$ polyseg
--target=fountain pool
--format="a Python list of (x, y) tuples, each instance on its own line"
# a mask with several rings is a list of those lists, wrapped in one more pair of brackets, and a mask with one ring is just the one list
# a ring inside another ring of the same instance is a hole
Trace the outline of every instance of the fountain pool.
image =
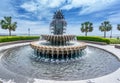
[(48, 63), (49, 62), (37, 61), (36, 60), (34, 56), (34, 50), (28, 45), (26, 46), (16, 47), (12, 48), (2, 51), (1, 64), (2, 65), (8, 70), (15, 73), (15, 74), (23, 76), (25, 78), (35, 78), (47, 80), (56, 80), (63, 81), (61, 80), (68, 81), (79, 80), (95, 78), (109, 74), (117, 70), (120, 66), (120, 61), (113, 55), (108, 52), (105, 51), (97, 48), (95, 47), (87, 46), (87, 47), (84, 51), (86, 52), (83, 56), (78, 58), (75, 61), (74, 59), (69, 61), (57, 63), (52, 63), (52, 61)]
[[(1, 50), (5, 47), (0, 47), (0, 57), (0, 78), (7, 79), (13, 79), (18, 83), (26, 83), (29, 81), (33, 81), (30, 83), (33, 83), (34, 79), (39, 79), (44, 81), (42, 82), (48, 83), (48, 81), (44, 82), (46, 80), (63, 81), (75, 81), (86, 80), (95, 78), (105, 76), (114, 72), (120, 68), (120, 63), (119, 59), (115, 57), (118, 54), (113, 54), (109, 52), (96, 47), (89, 46), (85, 43), (80, 42), (76, 41), (75, 35), (67, 35), (62, 33), (65, 33), (66, 28), (64, 28), (67, 24), (62, 13), (62, 11), (58, 10), (60, 11), (56, 11), (54, 17), (53, 15), (53, 20), (50, 25), (51, 27), (50, 29), (53, 34), (47, 35), (41, 35), (41, 40), (36, 42), (32, 42), (27, 45), (20, 45), (22, 46), (13, 45), (13, 47), (7, 48), (5, 49), (7, 50)], [(118, 52), (115, 50), (114, 50), (114, 51)], [(118, 75), (113, 75), (116, 76)]]

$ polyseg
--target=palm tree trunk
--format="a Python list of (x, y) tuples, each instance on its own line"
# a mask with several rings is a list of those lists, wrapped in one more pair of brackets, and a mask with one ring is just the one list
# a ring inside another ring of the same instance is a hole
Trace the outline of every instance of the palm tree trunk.
[(111, 31), (110, 38), (112, 38), (112, 28)]
[(104, 38), (106, 38), (106, 31), (104, 31)]
[(87, 36), (87, 32), (85, 32), (85, 36)]
[(11, 36), (11, 30), (9, 30), (9, 36)]

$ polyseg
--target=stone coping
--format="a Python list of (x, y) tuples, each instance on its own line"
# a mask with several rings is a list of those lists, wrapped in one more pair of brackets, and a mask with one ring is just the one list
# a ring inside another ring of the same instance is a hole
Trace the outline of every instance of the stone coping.
[(42, 39), (46, 40), (52, 43), (53, 42), (54, 43), (55, 42), (59, 42), (64, 43), (68, 41), (75, 40), (75, 35), (41, 35)]
[[(84, 80), (72, 81), (61, 81), (49, 80), (45, 80), (34, 78), (33, 81), (34, 79), (33, 83), (120, 83), (120, 68), (118, 69), (114, 72), (110, 74), (100, 77), (91, 79)], [(103, 45), (105, 46), (101, 45), (87, 43), (87, 45), (99, 48), (109, 52), (113, 54), (117, 57), (118, 57), (119, 61), (120, 59), (120, 49), (115, 48), (114, 46), (108, 45)], [(31, 43), (21, 43), (19, 44), (15, 44), (11, 45), (3, 46), (0, 47), (0, 51), (2, 51), (2, 50), (18, 46), (28, 45)], [(8, 75), (12, 77), (13, 81), (14, 82), (12, 82), (10, 78), (10, 81), (6, 82), (6, 83), (15, 83), (14, 80), (14, 78), (17, 79), (21, 76), (14, 75), (16, 76), (11, 76), (14, 74), (10, 74), (12, 75)], [(4, 74), (5, 75), (7, 72), (4, 73)], [(28, 82), (23, 82), (26, 83)], [(0, 69), (1, 71), (1, 67)], [(1, 74), (0, 76), (1, 78)], [(30, 80), (29, 78), (28, 80)]]
[(88, 43), (101, 45), (107, 45), (107, 43), (103, 42), (92, 41), (84, 40), (77, 40), (79, 41)]
[(71, 44), (74, 43), (73, 45), (69, 45), (61, 46), (54, 46), (48, 45), (50, 46), (40, 44), (45, 42), (47, 41), (40, 41), (38, 42), (32, 42), (29, 44), (37, 46), (40, 47), (38, 46), (43, 46), (55, 48), (64, 48), (77, 47), (81, 47), (87, 45), (83, 42), (75, 42), (77, 41), (73, 42), (73, 41), (70, 42)]
[(116, 47), (114, 48), (119, 48), (120, 50), (120, 44), (118, 44), (114, 46)]
[(82, 50), (86, 48), (86, 44), (82, 42), (70, 42), (75, 44), (71, 45), (65, 46), (53, 46), (49, 45), (51, 46), (41, 44), (41, 42), (47, 42), (45, 41), (40, 41), (38, 42), (31, 42), (30, 45), (35, 51), (36, 49), (38, 53), (39, 52), (43, 54), (44, 54), (45, 51), (47, 55), (48, 54), (51, 54), (49, 55), (57, 54), (54, 56), (58, 55), (56, 56), (67, 56), (77, 52), (78, 53)]

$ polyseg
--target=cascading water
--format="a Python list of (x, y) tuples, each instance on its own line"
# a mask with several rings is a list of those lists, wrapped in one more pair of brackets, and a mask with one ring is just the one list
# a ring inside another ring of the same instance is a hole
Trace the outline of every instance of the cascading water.
[[(25, 46), (16, 46), (16, 45), (8, 49), (8, 46), (6, 46), (0, 47), (0, 78), (8, 80), (8, 79), (12, 79), (17, 83), (32, 83), (36, 80), (40, 80), (39, 83), (58, 82), (62, 81), (63, 82), (69, 82), (71, 81), (75, 83), (76, 82), (83, 82), (83, 79), (85, 83), (88, 82), (85, 80), (90, 80), (93, 78), (101, 77), (102, 76), (106, 78), (107, 77), (111, 77), (112, 72), (114, 76), (117, 73), (115, 77), (113, 77), (113, 80), (117, 79), (118, 73), (120, 67), (120, 63), (119, 59), (114, 56), (116, 55), (111, 54), (111, 53), (101, 49), (95, 47), (89, 46), (87, 46), (83, 43), (77, 42), (76, 36), (72, 35), (63, 35), (65, 28), (62, 27), (64, 26), (60, 26), (61, 24), (66, 25), (66, 23), (63, 18), (63, 17), (60, 13), (62, 12), (60, 11), (59, 11), (55, 13), (53, 22), (51, 23), (52, 29), (51, 27), (51, 32), (55, 35), (41, 35), (40, 40), (36, 42), (31, 42), (31, 48), (30, 46), (25, 44)], [(110, 76), (104, 76), (107, 75), (110, 74)], [(82, 55), (86, 55), (82, 57), (81, 58)], [(65, 62), (63, 63), (58, 63), (60, 62)], [(2, 50), (2, 49), (6, 49), (7, 50)], [(39, 61), (43, 61), (44, 62), (39, 62)], [(117, 72), (114, 71), (118, 70)], [(105, 81), (108, 80), (107, 78)], [(55, 81), (50, 81), (53, 80)]]
[(83, 51), (86, 47), (87, 46), (83, 43), (81, 43), (77, 42), (77, 39), (75, 35), (63, 35), (63, 32), (64, 34), (66, 29), (63, 27), (67, 26), (67, 24), (64, 18), (64, 15), (63, 15), (61, 10), (57, 11), (56, 11), (53, 17), (53, 19), (50, 25), (51, 26), (50, 29), (51, 31), (50, 32), (54, 34), (52, 35), (41, 35), (40, 41), (36, 42), (33, 42), (30, 44), (33, 49), (34, 49), (36, 56), (35, 56), (37, 60), (38, 62), (38, 60), (47, 61), (47, 60), (49, 61), (53, 61), (57, 62), (60, 61), (64, 61), (62, 60), (66, 61), (78, 58), (83, 55)]

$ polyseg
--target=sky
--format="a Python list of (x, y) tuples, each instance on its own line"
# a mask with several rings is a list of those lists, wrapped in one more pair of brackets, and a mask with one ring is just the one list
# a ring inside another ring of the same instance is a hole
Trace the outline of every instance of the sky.
[[(103, 32), (100, 32), (99, 29), (100, 24), (104, 21), (110, 21), (113, 27), (113, 35), (119, 35), (120, 33), (120, 31), (117, 30), (117, 24), (120, 24), (120, 0), (0, 0), (0, 20), (3, 19), (4, 16), (12, 16), (12, 21), (15, 22), (16, 20), (17, 24), (17, 28), (15, 32), (11, 32), (14, 34), (28, 34), (28, 28), (30, 28), (30, 33), (33, 34), (39, 34), (37, 35), (46, 34), (50, 34), (49, 27), (50, 29), (50, 22), (52, 21), (53, 15), (55, 11), (60, 9), (62, 10), (68, 25), (67, 25), (66, 29), (66, 34), (83, 35), (85, 34), (80, 31), (81, 23), (82, 23), (86, 21), (89, 21), (93, 23), (94, 31), (87, 34), (90, 35), (103, 35)], [(8, 30), (4, 30), (0, 28), (0, 34), (8, 34)], [(107, 35), (109, 36), (111, 32), (108, 32)]]

